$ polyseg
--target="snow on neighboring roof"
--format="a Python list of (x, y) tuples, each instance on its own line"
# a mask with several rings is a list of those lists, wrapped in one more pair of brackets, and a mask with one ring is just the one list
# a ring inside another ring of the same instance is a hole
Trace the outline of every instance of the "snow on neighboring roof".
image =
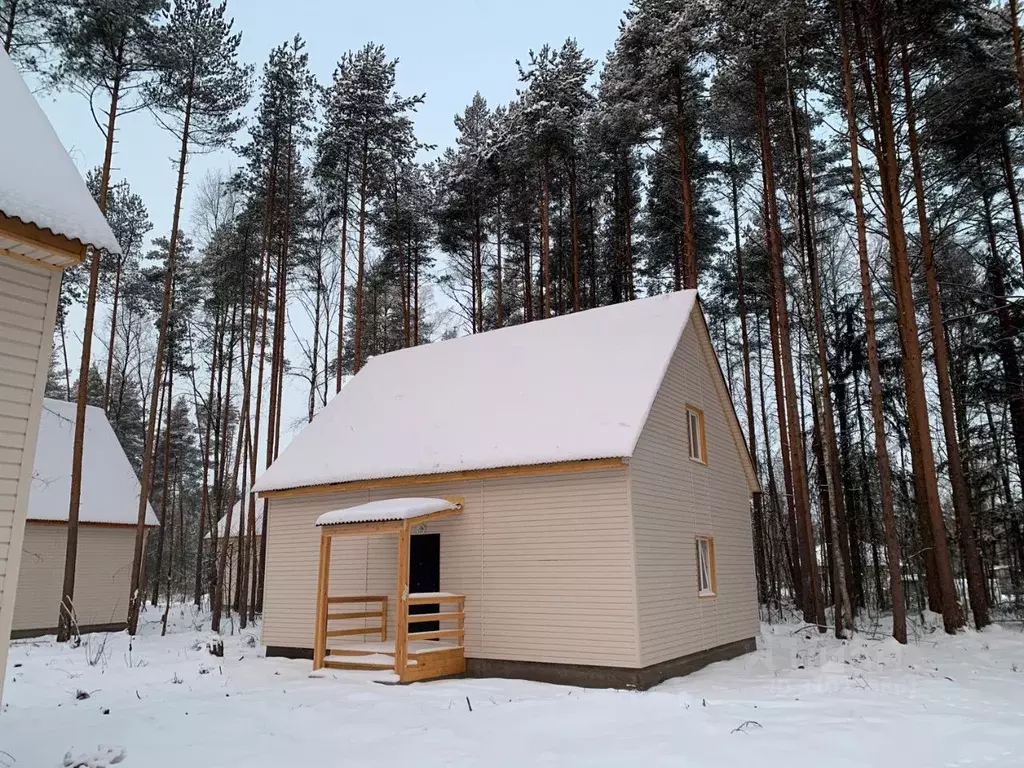
[[(82, 489), (79, 513), (80, 522), (135, 525), (137, 521), (140, 485), (134, 471), (102, 409), (88, 405), (83, 452)], [(43, 402), (27, 516), (29, 520), (64, 521), (68, 519), (76, 409), (76, 403), (45, 398)], [(148, 504), (146, 523), (152, 526), (160, 523)]]
[(397, 351), (373, 358), (294, 439), (253, 487), (260, 492), (351, 481), (631, 456), (673, 354), (694, 310), (698, 295), (692, 289)]
[(121, 249), (106, 220), (89, 192), (82, 178), (46, 116), (8, 56), (0, 50), (0, 101), (5, 119), (0, 120), (0, 213), (81, 243), (119, 253)]
[[(248, 520), (248, 493), (232, 507), (230, 538), (239, 537), (240, 526), (244, 530), (246, 537), (250, 535)], [(262, 524), (266, 500), (257, 496), (255, 507), (255, 530), (262, 533)], [(225, 534), (227, 521), (227, 514), (218, 521), (217, 532), (218, 538), (222, 538)], [(240, 522), (244, 515), (245, 523), (243, 527)], [(204, 538), (212, 538), (208, 532)]]
[(444, 499), (411, 497), (382, 500), (366, 503), (345, 509), (332, 511), (322, 514), (316, 521), (316, 526), (325, 526), (367, 522), (374, 522), (408, 520), (446, 510), (456, 510), (461, 508), (460, 504)]

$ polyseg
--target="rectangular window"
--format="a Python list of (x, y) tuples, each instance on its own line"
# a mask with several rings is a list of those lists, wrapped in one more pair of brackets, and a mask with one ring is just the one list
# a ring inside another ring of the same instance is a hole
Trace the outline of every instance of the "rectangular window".
[(691, 406), (687, 406), (686, 411), (687, 415), (688, 427), (689, 456), (691, 460), (707, 465), (707, 456), (704, 412)]
[(700, 536), (696, 540), (698, 575), (698, 593), (700, 597), (713, 597), (716, 593), (716, 585), (714, 546), (713, 538)]

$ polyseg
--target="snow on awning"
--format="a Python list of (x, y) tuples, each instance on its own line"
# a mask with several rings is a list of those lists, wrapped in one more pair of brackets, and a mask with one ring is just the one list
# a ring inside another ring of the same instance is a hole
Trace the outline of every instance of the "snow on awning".
[(344, 509), (328, 512), (320, 516), (315, 524), (319, 527), (369, 522), (381, 522), (411, 520), (444, 511), (460, 510), (462, 506), (456, 502), (438, 498), (428, 498), (412, 497), (375, 501)]

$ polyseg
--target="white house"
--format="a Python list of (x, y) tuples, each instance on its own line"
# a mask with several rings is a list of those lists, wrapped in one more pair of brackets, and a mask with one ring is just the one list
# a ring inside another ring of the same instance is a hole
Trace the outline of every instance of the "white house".
[[(83, 478), (79, 517), (79, 533), (74, 604), (75, 620), (81, 632), (121, 630), (126, 622), (140, 488), (139, 481), (103, 411), (90, 405), (87, 409), (83, 461)], [(33, 473), (11, 637), (37, 636), (56, 632), (63, 583), (76, 404), (58, 400), (44, 399)], [(159, 524), (151, 507), (147, 510), (146, 526)]]
[(0, 673), (5, 669), (17, 589), (35, 449), (63, 268), (84, 261), (88, 246), (119, 252), (119, 245), (54, 130), (8, 56), (0, 50), (0, 267)]
[(521, 677), (563, 683), (640, 688), (752, 649), (759, 629), (749, 501), (760, 489), (695, 291), (683, 291), (393, 352), (373, 358), (285, 449), (254, 487), (268, 502), (263, 634), (268, 654), (312, 658), (316, 667), (392, 668), (403, 682), (455, 674)]

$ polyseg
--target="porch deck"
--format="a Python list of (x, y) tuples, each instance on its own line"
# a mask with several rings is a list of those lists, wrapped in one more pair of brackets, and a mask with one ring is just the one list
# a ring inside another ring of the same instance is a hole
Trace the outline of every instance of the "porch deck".
[[(327, 597), (326, 607), (318, 627), (318, 641), (314, 661), (314, 669), (323, 667), (342, 670), (392, 670), (403, 683), (461, 674), (465, 669), (464, 644), (464, 596), (450, 593), (414, 593), (409, 595), (395, 621), (401, 623), (394, 639), (388, 637), (388, 596), (368, 595)], [(409, 613), (409, 606), (438, 606), (430, 613)], [(437, 628), (426, 631), (408, 631), (424, 623), (436, 624)], [(339, 630), (330, 627), (344, 625)]]
[[(321, 532), (313, 670), (322, 668), (376, 670), (392, 669), (402, 683), (461, 674), (465, 671), (464, 640), (464, 614), (465, 596), (444, 592), (410, 593), (410, 543), (412, 526), (452, 516), (462, 511), (462, 502), (448, 499), (408, 498), (372, 502), (323, 514), (316, 522)], [(329, 596), (332, 539), (337, 536), (398, 535), (397, 596), (394, 644), (388, 644), (388, 596), (382, 595)], [(378, 637), (384, 652), (368, 652), (367, 643), (356, 644), (354, 648), (343, 647), (349, 641), (331, 642), (338, 638)], [(434, 624), (436, 628), (425, 631), (415, 625)], [(410, 606), (430, 612), (411, 612)]]

